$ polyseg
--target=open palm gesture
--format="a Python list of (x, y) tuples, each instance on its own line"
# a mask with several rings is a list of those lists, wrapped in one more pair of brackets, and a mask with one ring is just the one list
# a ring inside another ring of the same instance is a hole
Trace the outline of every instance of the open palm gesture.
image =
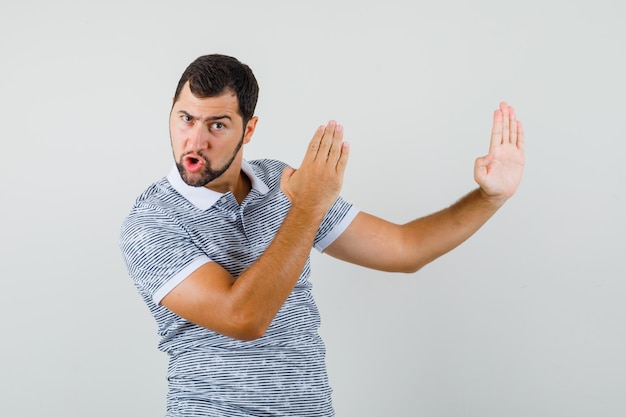
[(474, 177), (485, 196), (491, 199), (504, 201), (514, 194), (521, 180), (524, 166), (524, 133), (521, 123), (517, 120), (513, 107), (503, 102), (494, 113), (494, 117), (489, 152), (487, 156), (476, 159), (474, 173)]

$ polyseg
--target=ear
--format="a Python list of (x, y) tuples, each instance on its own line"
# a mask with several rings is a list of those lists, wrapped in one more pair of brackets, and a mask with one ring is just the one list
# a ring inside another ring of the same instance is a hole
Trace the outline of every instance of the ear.
[(256, 125), (258, 121), (258, 117), (257, 116), (253, 116), (247, 123), (245, 127), (243, 144), (244, 143), (245, 144), (249, 143), (256, 128)]

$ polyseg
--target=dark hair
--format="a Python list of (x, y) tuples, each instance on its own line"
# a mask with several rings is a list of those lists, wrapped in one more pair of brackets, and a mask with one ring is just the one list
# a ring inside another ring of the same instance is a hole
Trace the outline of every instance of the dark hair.
[(212, 54), (199, 57), (188, 66), (180, 78), (174, 97), (174, 104), (178, 99), (180, 94), (187, 81), (189, 82), (190, 90), (195, 97), (202, 98), (213, 97), (221, 94), (229, 90), (233, 92), (237, 97), (239, 105), (239, 112), (242, 117), (244, 125), (253, 117), (258, 97), (259, 88), (255, 76), (250, 68), (235, 58), (229, 56), (217, 54)]

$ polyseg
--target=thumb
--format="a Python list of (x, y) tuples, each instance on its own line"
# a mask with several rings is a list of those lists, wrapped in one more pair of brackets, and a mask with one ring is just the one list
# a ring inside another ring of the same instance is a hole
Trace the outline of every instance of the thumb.
[(475, 163), (475, 167), (476, 169), (480, 168), (484, 168), (488, 166), (490, 163), (492, 158), (491, 154), (488, 154), (487, 156), (481, 157), (476, 158)]
[(489, 164), (491, 163), (492, 156), (489, 153), (487, 156), (481, 157), (476, 158), (474, 168), (474, 180), (480, 185), (482, 185), (484, 179), (487, 173)]
[(289, 180), (293, 174), (296, 170), (290, 167), (285, 167), (283, 170), (281, 177), (281, 184), (284, 184), (289, 181)]
[(296, 170), (290, 167), (285, 167), (283, 170), (281, 177), (280, 186), (281, 191), (288, 197), (290, 201), (292, 201), (291, 192), (290, 194), (289, 187), (286, 185), (289, 183), (292, 176), (296, 171)]

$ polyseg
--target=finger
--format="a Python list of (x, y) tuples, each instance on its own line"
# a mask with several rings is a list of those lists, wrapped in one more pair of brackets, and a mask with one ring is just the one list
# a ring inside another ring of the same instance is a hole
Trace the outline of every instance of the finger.
[(525, 140), (523, 127), (520, 121), (516, 121), (517, 129), (517, 140), (516, 145), (518, 149), (522, 151), (524, 150)]
[(483, 157), (479, 157), (475, 159), (474, 168), (474, 179), (478, 184), (482, 184), (487, 168), (487, 167), (491, 161), (492, 157), (491, 153), (487, 154), (489, 155)]
[(342, 142), (341, 145), (341, 150), (339, 159), (338, 159), (336, 167), (337, 167), (337, 171), (339, 175), (343, 176), (348, 162), (350, 151), (350, 147), (348, 142)]
[(500, 109), (502, 113), (502, 143), (510, 143), (510, 107), (503, 101), (500, 105)]
[(490, 149), (496, 146), (502, 144), (502, 124), (503, 126), (502, 117), (502, 111), (498, 109), (494, 111), (494, 115), (492, 129), (491, 136)]
[(280, 185), (281, 191), (283, 191), (283, 193), (287, 194), (287, 192), (288, 188), (286, 188), (287, 184), (290, 180), (292, 176), (296, 171), (296, 170), (290, 167), (285, 167), (282, 172), (281, 176)]
[(328, 160), (329, 152), (332, 146), (336, 128), (336, 122), (332, 119), (327, 125), (321, 138), (319, 144), (319, 148), (316, 156), (315, 161), (319, 162), (324, 163)]
[(320, 125), (317, 129), (310, 142), (305, 155), (304, 160), (310, 162), (315, 160), (319, 151), (320, 142), (324, 134), (325, 126)]
[(517, 142), (517, 134), (518, 136), (517, 128), (518, 126), (515, 112), (513, 107), (509, 105), (509, 128), (510, 132), (509, 137), (509, 143), (514, 144), (518, 143)]
[(480, 171), (484, 169), (488, 164), (492, 155), (490, 152), (488, 155), (481, 157), (476, 158), (474, 162), (474, 164), (475, 174)]
[(284, 181), (288, 181), (292, 175), (297, 171), (291, 167), (288, 166), (283, 169), (281, 176), (281, 180)]
[(336, 165), (341, 156), (343, 140), (343, 126), (336, 124), (334, 129), (334, 133), (331, 141), (331, 145), (329, 149), (328, 156), (328, 161), (332, 164)]

